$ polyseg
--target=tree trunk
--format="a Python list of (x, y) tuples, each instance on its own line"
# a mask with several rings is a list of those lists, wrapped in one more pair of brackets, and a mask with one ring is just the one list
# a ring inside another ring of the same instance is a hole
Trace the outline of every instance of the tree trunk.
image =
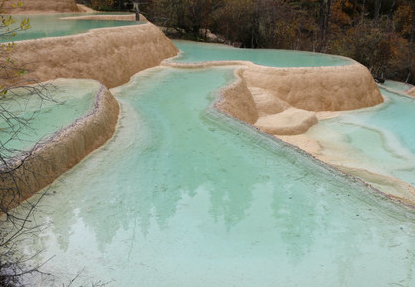
[(411, 34), (410, 37), (410, 43), (412, 44), (414, 42), (415, 38), (415, 2), (413, 2), (412, 7), (413, 12), (412, 15)]
[(320, 42), (318, 46), (320, 51), (323, 50), (326, 45), (326, 42), (327, 32), (329, 24), (329, 18), (330, 12), (331, 0), (321, 0), (320, 3), (320, 13), (319, 26), (319, 30), (318, 39)]
[(330, 14), (331, 4), (331, 0), (327, 0), (326, 9), (325, 26), (325, 36), (327, 36), (328, 32), (329, 24)]
[(375, 0), (374, 13), (374, 21), (377, 23), (379, 19), (380, 10), (381, 6), (381, 0)]
[(320, 3), (319, 28), (319, 37), (318, 37), (320, 41), (325, 38), (325, 20), (326, 12), (325, 14), (326, 8), (326, 0), (321, 0)]
[(207, 42), (207, 33), (209, 25), (210, 6), (211, 5), (210, 0), (207, 0), (205, 10), (205, 25), (204, 38), (204, 42)]
[(361, 21), (363, 24), (364, 19), (365, 9), (365, 0), (363, 0), (362, 9), (362, 16)]
[(135, 20), (138, 21), (139, 21), (140, 17), (139, 2), (139, 0), (134, 0), (133, 2), (133, 6), (135, 13)]

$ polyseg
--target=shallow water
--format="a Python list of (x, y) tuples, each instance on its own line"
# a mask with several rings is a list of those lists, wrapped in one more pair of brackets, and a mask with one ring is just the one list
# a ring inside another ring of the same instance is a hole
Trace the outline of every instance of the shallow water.
[[(415, 98), (401, 96), (381, 88), (381, 92), (386, 98), (386, 102), (380, 106), (348, 112), (338, 117), (320, 121), (318, 125), (311, 128), (306, 134), (320, 142), (324, 149), (322, 153), (334, 159), (334, 163), (354, 167), (364, 168), (373, 172), (398, 178), (415, 187), (415, 134), (411, 131), (415, 124)], [(403, 85), (395, 84), (393, 88), (398, 89)]]
[(8, 39), (1, 39), (0, 42), (19, 41), (24, 40), (63, 36), (74, 35), (86, 32), (91, 29), (113, 27), (125, 26), (141, 24), (142, 22), (107, 20), (76, 20), (60, 19), (66, 17), (84, 16), (88, 14), (67, 13), (69, 14), (56, 14), (34, 15), (13, 15), (13, 19), (16, 21), (15, 26), (19, 26), (24, 19), (29, 19), (31, 28), (27, 30), (17, 32), (15, 36)]
[(391, 202), (359, 182), (355, 182), (296, 150), (240, 122), (214, 111), (211, 106), (220, 88), (234, 80), (232, 68), (215, 68), (191, 71), (171, 68), (155, 68), (135, 76), (131, 83), (113, 90), (123, 107), (119, 127), (114, 138), (104, 147), (83, 161), (50, 188), (57, 193), (43, 199), (41, 220), (47, 220), (52, 226), (24, 243), (26, 254), (42, 250), (38, 263), (54, 256), (42, 269), (57, 276), (53, 283), (47, 278), (37, 278), (39, 286), (61, 285), (82, 271), (77, 283), (86, 285), (95, 281), (108, 282), (108, 286), (149, 286), (153, 287), (220, 286), (413, 286), (415, 282), (415, 213)]
[(20, 125), (15, 119), (8, 122), (3, 118), (0, 119), (0, 145), (11, 151), (5, 156), (12, 156), (22, 151), (27, 151), (37, 143), (45, 140), (57, 131), (69, 125), (76, 120), (92, 111), (95, 101), (96, 94), (100, 87), (98, 82), (90, 80), (76, 80), (60, 79), (52, 82), (47, 87), (42, 97), (30, 95), (25, 91), (18, 91), (16, 95), (1, 99), (1, 107), (7, 110), (27, 122), (25, 125)]
[(173, 62), (188, 63), (198, 63), (208, 61), (233, 60), (239, 60), (250, 61), (256, 64), (267, 66), (282, 67), (302, 67), (325, 66), (338, 66), (352, 64), (353, 62), (351, 59), (343, 57), (325, 54), (298, 51), (263, 49), (240, 49), (229, 46), (218, 44), (209, 44), (178, 40), (174, 40), (173, 42), (182, 52), (180, 55), (172, 60)]
[(413, 87), (412, 85), (406, 83), (389, 80), (386, 80), (382, 85), (386, 87), (394, 90), (395, 91), (400, 92), (404, 92), (409, 89)]

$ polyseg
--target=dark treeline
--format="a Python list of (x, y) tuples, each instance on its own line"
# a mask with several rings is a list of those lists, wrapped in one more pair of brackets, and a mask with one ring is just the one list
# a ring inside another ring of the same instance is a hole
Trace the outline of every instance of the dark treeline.
[[(415, 84), (415, 0), (196, 0), (140, 0), (140, 9), (150, 21), (158, 25), (175, 29), (182, 37), (203, 40), (205, 28), (222, 37), (243, 48), (271, 48), (314, 51), (348, 56), (367, 66), (374, 76), (409, 82)], [(128, 7), (128, 0), (90, 0), (96, 3), (104, 3), (113, 9), (123, 6)]]
[[(133, 7), (133, 1), (131, 0), (74, 0), (79, 4), (83, 4), (88, 6), (96, 10), (103, 11), (132, 11)], [(144, 3), (144, 1), (142, 0), (140, 1)]]

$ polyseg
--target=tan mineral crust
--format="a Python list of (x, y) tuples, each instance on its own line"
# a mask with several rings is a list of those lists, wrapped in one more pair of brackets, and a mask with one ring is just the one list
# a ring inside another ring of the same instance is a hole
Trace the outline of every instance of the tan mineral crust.
[(318, 121), (314, 113), (309, 111), (301, 110), (294, 108), (289, 108), (279, 113), (265, 116), (259, 118), (255, 124), (258, 128), (267, 133), (275, 135), (286, 135), (302, 133), (306, 132), (311, 125), (317, 124)]
[(247, 86), (246, 81), (243, 76), (244, 69), (237, 69), (235, 73), (236, 73), (238, 77), (237, 81), (223, 91), (221, 99), (216, 105), (217, 108), (230, 115), (243, 121), (253, 124), (257, 121), (258, 117), (258, 111), (256, 108), (254, 100)]
[(415, 87), (413, 88), (412, 88), (406, 92), (407, 94), (415, 97)]
[(140, 25), (95, 29), (86, 33), (70, 36), (21, 41), (16, 43), (14, 50), (14, 55), (21, 63), (29, 63), (26, 68), (29, 72), (27, 77), (32, 77), (42, 81), (58, 78), (77, 78), (94, 79), (99, 81), (109, 88), (115, 87), (128, 82), (131, 76), (140, 71), (159, 65), (162, 60), (176, 55), (178, 50), (168, 38), (154, 25), (150, 23)]
[(251, 87), (256, 87), (272, 91), (278, 97), (296, 108), (312, 111), (336, 111), (349, 110), (372, 106), (383, 102), (383, 99), (377, 86), (367, 68), (356, 62), (352, 64), (343, 66), (321, 67), (289, 68), (278, 68), (255, 66), (246, 71), (244, 75), (247, 80), (247, 84)]
[(88, 7), (88, 6), (81, 4), (77, 4), (76, 3), (78, 12), (85, 13), (94, 13), (98, 11), (92, 10), (94, 9)]

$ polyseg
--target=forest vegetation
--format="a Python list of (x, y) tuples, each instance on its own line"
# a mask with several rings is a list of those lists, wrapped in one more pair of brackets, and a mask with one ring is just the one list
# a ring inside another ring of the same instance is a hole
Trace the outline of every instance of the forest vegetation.
[[(348, 56), (367, 66), (375, 77), (393, 79), (415, 84), (415, 0), (148, 0), (140, 2), (140, 10), (150, 21), (160, 26), (172, 28), (183, 38), (197, 40), (205, 40), (204, 30), (209, 29), (212, 33), (220, 35), (230, 43), (243, 48), (272, 48), (311, 51)], [(80, 0), (96, 9), (105, 10), (131, 10), (131, 0)]]

